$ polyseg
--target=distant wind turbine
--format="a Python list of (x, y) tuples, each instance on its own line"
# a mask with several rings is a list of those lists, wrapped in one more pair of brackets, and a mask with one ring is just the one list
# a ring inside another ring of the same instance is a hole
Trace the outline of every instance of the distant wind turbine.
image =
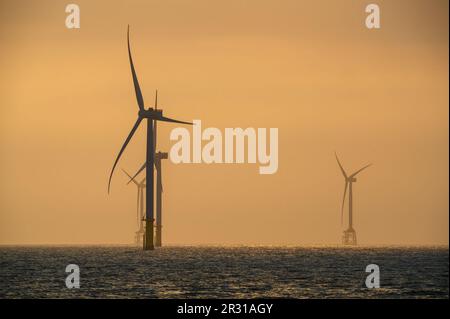
[[(143, 239), (143, 235), (145, 234), (143, 222), (144, 218), (144, 192), (146, 185), (145, 180), (147, 179), (143, 178), (140, 183), (134, 179), (132, 179), (132, 182), (136, 185), (137, 189), (137, 221), (138, 229), (135, 234), (135, 241), (137, 245), (139, 245)], [(131, 180), (131, 175), (123, 169), (122, 170)]]
[(353, 183), (358, 180), (354, 177), (365, 169), (373, 164), (368, 164), (349, 176), (346, 173), (338, 158), (337, 154), (335, 152), (335, 156), (338, 164), (345, 179), (345, 183), (344, 192), (341, 209), (341, 225), (343, 224), (344, 206), (346, 197), (347, 189), (349, 189), (349, 220), (348, 229), (344, 231), (342, 241), (344, 245), (357, 245), (356, 233), (353, 227)]
[(143, 243), (143, 250), (153, 250), (154, 248), (153, 228), (154, 220), (154, 194), (153, 190), (154, 178), (154, 148), (153, 125), (153, 121), (160, 121), (192, 125), (192, 123), (186, 122), (164, 117), (161, 110), (156, 110), (152, 108), (145, 109), (144, 101), (136, 74), (132, 58), (129, 39), (129, 27), (128, 25), (127, 35), (127, 39), (129, 59), (133, 80), (137, 102), (139, 108), (138, 117), (135, 123), (121, 148), (113, 165), (108, 182), (108, 193), (110, 192), (111, 182), (115, 168), (121, 156), (143, 119), (147, 119), (146, 167), (146, 182), (147, 180), (146, 194), (145, 233)]

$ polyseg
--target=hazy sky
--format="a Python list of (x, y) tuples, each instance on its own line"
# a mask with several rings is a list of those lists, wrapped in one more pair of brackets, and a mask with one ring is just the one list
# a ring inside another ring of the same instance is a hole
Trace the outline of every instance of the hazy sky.
[[(279, 169), (275, 175), (259, 175), (256, 164), (175, 164), (164, 161), (164, 242), (174, 244), (337, 244), (341, 241), (340, 208), (344, 182), (334, 157), (336, 149), (345, 168), (351, 172), (370, 162), (374, 165), (360, 174), (354, 188), (355, 229), (361, 244), (449, 244), (448, 115), (448, 0), (404, 0), (376, 1), (381, 7), (381, 30), (370, 30), (365, 27), (365, 6), (372, 1), (226, 0), (217, 1), (199, 0), (103, 1), (4, 1), (0, 2), (0, 244), (48, 244), (131, 243), (136, 229), (135, 203), (136, 191), (119, 169), (113, 179), (111, 195), (107, 194), (108, 176), (115, 157), (136, 118), (137, 108), (126, 49), (126, 27), (131, 24), (131, 40), (135, 64), (147, 106), (151, 104), (157, 87), (164, 114), (186, 120), (201, 119), (204, 127), (275, 127), (279, 129)], [(145, 155), (145, 130), (142, 126), (118, 166), (134, 172), (141, 164)], [(76, 2), (81, 8), (81, 29), (71, 31), (65, 27), (65, 5)], [(158, 132), (160, 149), (168, 151), (173, 143), (169, 139), (170, 131), (177, 125), (162, 123)]]

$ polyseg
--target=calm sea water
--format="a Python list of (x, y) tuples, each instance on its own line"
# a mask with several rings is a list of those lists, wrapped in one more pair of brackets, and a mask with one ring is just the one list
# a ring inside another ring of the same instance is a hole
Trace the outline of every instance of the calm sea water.
[[(135, 247), (0, 247), (0, 298), (256, 298), (260, 297), (273, 298), (449, 298), (449, 260), (448, 247), (442, 248), (303, 248), (281, 247), (166, 247), (152, 251), (144, 252)], [(77, 264), (81, 269), (81, 289), (67, 289), (65, 285), (65, 267), (69, 264)], [(381, 288), (368, 290), (365, 286), (367, 264), (378, 264), (381, 272)]]

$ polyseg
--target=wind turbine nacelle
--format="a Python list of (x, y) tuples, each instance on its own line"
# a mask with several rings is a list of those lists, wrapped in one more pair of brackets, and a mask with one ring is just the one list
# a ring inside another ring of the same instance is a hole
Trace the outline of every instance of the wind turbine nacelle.
[(144, 118), (153, 118), (162, 116), (162, 110), (156, 110), (152, 108), (147, 109), (149, 110), (140, 110), (138, 115)]
[(161, 151), (155, 153), (155, 158), (159, 160), (166, 159), (168, 159), (168, 153), (166, 152), (159, 152)]
[(350, 182), (355, 182), (358, 180), (354, 177), (352, 177), (351, 179), (350, 177)]
[(159, 152), (159, 155), (160, 159), (168, 159), (168, 153), (166, 152)]

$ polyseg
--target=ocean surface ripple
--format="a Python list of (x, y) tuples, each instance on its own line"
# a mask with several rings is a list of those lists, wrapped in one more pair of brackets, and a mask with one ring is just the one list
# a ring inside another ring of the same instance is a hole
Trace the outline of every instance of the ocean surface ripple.
[[(171, 246), (144, 252), (140, 248), (129, 246), (114, 247), (98, 246), (59, 247), (41, 246), (32, 247), (4, 246), (0, 248), (0, 298), (449, 298), (449, 260), (448, 247), (417, 248), (335, 248), (265, 247), (183, 247)], [(370, 264), (377, 264), (380, 268), (380, 289), (369, 289), (365, 287), (366, 267)], [(77, 289), (68, 289), (65, 284), (67, 264), (79, 265), (81, 287)]]

